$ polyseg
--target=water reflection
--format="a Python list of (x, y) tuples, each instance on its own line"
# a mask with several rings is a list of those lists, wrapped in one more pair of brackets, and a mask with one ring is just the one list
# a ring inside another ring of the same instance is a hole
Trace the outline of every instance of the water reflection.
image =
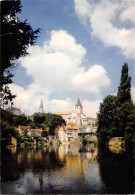
[(121, 146), (115, 146), (111, 145), (113, 146), (109, 146), (109, 150), (113, 153), (118, 154), (122, 154), (123, 150), (122, 150)]
[[(133, 193), (133, 179), (132, 175), (133, 167), (133, 161), (122, 155), (118, 154), (117, 155), (109, 152), (104, 153), (96, 148), (93, 144), (84, 145), (76, 144), (64, 145), (56, 146), (52, 146), (40, 148), (23, 149), (15, 148), (8, 150), (2, 151), (2, 160), (1, 171), (2, 186), (1, 190), (3, 194), (10, 193), (18, 193), (16, 194), (25, 193), (37, 194), (56, 193), (75, 193), (82, 194), (86, 193), (90, 194), (99, 193), (99, 194), (106, 193), (113, 193), (111, 192), (120, 193)], [(123, 189), (123, 184), (125, 185)]]
[[(122, 150), (115, 147), (114, 146), (114, 151), (112, 146), (111, 148), (111, 152), (108, 150), (102, 150), (100, 147), (99, 152), (98, 160), (100, 165), (100, 174), (104, 184), (106, 185), (110, 193), (117, 194), (134, 194), (134, 159), (131, 157), (125, 155), (127, 154), (122, 154)], [(119, 150), (119, 154), (118, 152)]]

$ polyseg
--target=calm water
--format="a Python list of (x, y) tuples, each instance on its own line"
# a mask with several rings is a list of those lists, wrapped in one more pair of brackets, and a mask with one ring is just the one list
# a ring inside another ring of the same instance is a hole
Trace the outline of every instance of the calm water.
[(114, 193), (129, 194), (134, 193), (134, 173), (133, 160), (121, 154), (120, 154), (118, 150), (111, 149), (113, 152), (105, 152), (98, 150), (92, 145), (72, 145), (49, 146), (41, 148), (26, 149), (22, 149), (16, 148), (8, 150), (2, 151), (1, 157), (1, 194), (58, 194), (72, 194), (70, 193), (79, 194), (99, 194)]

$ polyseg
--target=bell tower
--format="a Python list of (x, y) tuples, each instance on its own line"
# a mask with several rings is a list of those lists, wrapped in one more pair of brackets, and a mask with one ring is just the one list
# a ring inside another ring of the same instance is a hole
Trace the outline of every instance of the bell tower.
[(75, 109), (78, 114), (83, 114), (83, 106), (81, 104), (79, 97), (78, 98), (76, 106), (75, 104)]
[(40, 104), (39, 109), (39, 113), (44, 113), (44, 110), (42, 98)]

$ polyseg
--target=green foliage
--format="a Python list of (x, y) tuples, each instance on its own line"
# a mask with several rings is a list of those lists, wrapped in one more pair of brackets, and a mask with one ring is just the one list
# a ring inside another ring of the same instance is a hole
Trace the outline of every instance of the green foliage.
[(122, 140), (121, 145), (122, 149), (125, 150), (125, 142), (126, 141)]
[(25, 141), (24, 143), (24, 147), (28, 147), (28, 141)]
[(41, 133), (42, 137), (47, 137), (49, 135), (49, 131), (47, 131), (43, 130), (42, 135)]
[(121, 74), (121, 78), (120, 85), (118, 88), (117, 99), (118, 97), (118, 102), (120, 105), (128, 101), (129, 102), (131, 102), (131, 77), (128, 76), (128, 64), (125, 63), (122, 68)]
[(34, 123), (39, 125), (40, 123), (40, 125), (46, 121), (46, 114), (40, 113), (34, 113), (33, 118)]
[(16, 97), (16, 96), (11, 94), (11, 91), (7, 85), (1, 86), (2, 88), (0, 90), (1, 90), (0, 95), (0, 107), (1, 109), (5, 109), (5, 106), (8, 105), (9, 101), (10, 102), (12, 107), (13, 103), (12, 99)]
[(26, 126), (30, 124), (31, 122), (30, 118), (29, 120), (28, 117), (26, 115), (22, 114), (23, 115), (14, 115), (13, 119), (14, 121), (14, 126), (18, 127), (20, 125)]
[(32, 135), (34, 139), (38, 140), (39, 136), (35, 134)]
[(25, 128), (23, 137), (26, 138), (28, 137), (28, 129), (26, 129)]
[(124, 137), (125, 141), (125, 145), (126, 149), (130, 151), (131, 148), (133, 150), (134, 149), (135, 139), (135, 104), (134, 106), (132, 102), (129, 103), (127, 103), (126, 108), (127, 112), (124, 114), (127, 114), (127, 123), (125, 127), (125, 135)]
[[(29, 117), (29, 118), (24, 115), (16, 115), (11, 112), (4, 110), (1, 109), (1, 121), (0, 119), (1, 125), (1, 136), (10, 138), (11, 136), (11, 135), (18, 139), (29, 138), (31, 138), (32, 137), (28, 135), (28, 131), (27, 128), (24, 132), (24, 135), (22, 136), (19, 135), (18, 131), (15, 130), (15, 127), (18, 127), (18, 125), (22, 125), (24, 126), (31, 125), (29, 126), (39, 128), (43, 128), (42, 137), (46, 137), (49, 135), (53, 135), (55, 134), (55, 130), (57, 127), (62, 125), (66, 123), (65, 122), (64, 120), (61, 116), (55, 115), (50, 113), (46, 114), (35, 113), (32, 117)], [(37, 135), (32, 135), (37, 141), (41, 138)]]
[(1, 118), (2, 120), (7, 121), (11, 124), (13, 122), (14, 114), (11, 112), (1, 109), (0, 108)]
[(37, 127), (34, 122), (30, 122), (30, 124), (29, 124), (32, 129), (37, 129)]
[(98, 120), (98, 124), (97, 135), (99, 140), (99, 144), (100, 142), (102, 143), (106, 143), (106, 142), (109, 136), (110, 137), (116, 136), (117, 132), (116, 123), (116, 119), (115, 117), (117, 112), (116, 109), (117, 105), (116, 107), (116, 100), (117, 100), (116, 96), (115, 96), (110, 95), (106, 97), (103, 101), (104, 102), (100, 104), (100, 107), (98, 115), (97, 114)]
[[(29, 119), (24, 115), (16, 115), (9, 111), (8, 111), (1, 109), (1, 136), (4, 137), (10, 137), (11, 135), (18, 139), (19, 139), (22, 137), (18, 134), (20, 133), (16, 130), (15, 131), (15, 127), (18, 127), (18, 125), (22, 125), (26, 126), (27, 125), (32, 121)], [(26, 130), (25, 134), (24, 132), (24, 137), (30, 137), (27, 135), (28, 131)]]
[(1, 90), (0, 98), (2, 102), (1, 107), (5, 105), (10, 100), (12, 104), (12, 100), (15, 96), (11, 94), (11, 92), (8, 87), (7, 84), (13, 83), (12, 82), (12, 77), (14, 76), (12, 72), (17, 66), (17, 64), (15, 64), (15, 60), (19, 59), (21, 56), (25, 56), (28, 54), (27, 49), (30, 45), (34, 45), (36, 40), (38, 36), (36, 35), (40, 32), (40, 28), (34, 31), (31, 26), (27, 22), (27, 20), (23, 21), (23, 22), (18, 19), (17, 14), (22, 12), (21, 8), (22, 8), (20, 0), (15, 0), (13, 1), (2, 1), (0, 2), (1, 6), (1, 30), (0, 34), (1, 40), (1, 68), (0, 77), (1, 83), (0, 92)]
[(18, 139), (19, 138), (19, 134), (17, 130), (16, 132), (14, 125), (13, 127), (13, 120), (14, 116), (13, 113), (7, 112), (9, 111), (1, 110), (0, 109), (1, 115), (0, 123), (1, 129), (1, 137), (6, 138), (11, 137), (11, 135)]
[(132, 101), (131, 94), (131, 77), (128, 76), (128, 65), (125, 63), (122, 68), (121, 76), (121, 80), (120, 85), (118, 89), (118, 95), (117, 93), (118, 102), (119, 114), (118, 127), (121, 133), (122, 132), (123, 132), (122, 135), (124, 137), (125, 143), (125, 148), (128, 150), (133, 150), (135, 141), (135, 106)]
[(98, 115), (98, 127), (97, 132), (98, 140), (99, 144), (105, 145), (109, 138), (114, 137), (123, 137), (125, 142), (125, 145), (126, 149), (132, 150), (134, 148), (135, 138), (135, 106), (132, 101), (131, 94), (131, 77), (128, 76), (128, 65), (124, 64), (122, 68), (120, 85), (118, 89), (118, 92), (116, 97), (110, 95), (105, 98), (100, 106), (99, 112)]
[(54, 135), (54, 132), (57, 127), (63, 125), (63, 124), (65, 125), (66, 124), (64, 120), (61, 116), (49, 113), (46, 114), (42, 113), (34, 113), (33, 117), (31, 118), (33, 118), (33, 122), (31, 123), (31, 127), (34, 126), (37, 128), (42, 128), (43, 130), (48, 131), (48, 133), (46, 132), (47, 136), (49, 133), (50, 135)]

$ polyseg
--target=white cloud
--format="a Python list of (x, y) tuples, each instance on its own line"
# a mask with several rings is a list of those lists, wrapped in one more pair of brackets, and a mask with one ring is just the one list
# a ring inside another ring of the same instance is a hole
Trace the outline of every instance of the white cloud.
[(83, 106), (84, 113), (88, 116), (95, 117), (96, 118), (97, 117), (97, 113), (98, 113), (101, 100), (97, 100), (93, 101), (84, 101), (82, 102)]
[(122, 22), (129, 21), (133, 23), (134, 25), (135, 23), (135, 6), (131, 7), (130, 7), (123, 11), (120, 15), (120, 19)]
[(68, 98), (64, 100), (62, 100), (54, 99), (50, 101), (49, 100), (48, 110), (52, 111), (53, 112), (61, 111), (72, 110), (73, 106), (73, 102), (70, 102), (72, 101)]
[[(135, 26), (134, 28), (135, 20), (135, 1), (133, 0), (128, 1), (128, 0), (122, 1), (124, 0), (115, 1), (117, 0), (102, 0), (97, 3), (93, 3), (93, 1), (89, 0), (79, 1), (81, 0), (74, 0), (75, 10), (76, 13), (83, 23), (85, 19), (85, 21), (89, 22), (91, 29), (92, 30), (91, 35), (99, 39), (105, 44), (108, 46), (115, 46), (121, 49), (122, 54), (126, 56), (124, 57), (135, 59), (135, 54), (134, 56), (135, 50)], [(122, 24), (124, 25), (127, 21), (131, 23), (131, 27), (126, 28), (126, 26), (121, 28), (120, 27), (116, 27), (116, 23)], [(83, 11), (81, 11), (81, 7), (83, 7)]]
[(133, 102), (135, 103), (135, 86), (131, 87), (131, 93)]
[(87, 23), (85, 22), (89, 19), (89, 15), (91, 14), (93, 6), (91, 8), (91, 6), (88, 2), (87, 0), (82, 0), (84, 1), (80, 0), (74, 0), (75, 10), (80, 19), (82, 20), (85, 25)]
[(61, 30), (57, 31), (52, 31), (50, 34), (50, 40), (44, 42), (43, 47), (37, 46), (29, 47), (28, 52), (31, 54), (21, 59), (21, 66), (25, 68), (27, 73), (32, 79), (32, 83), (24, 89), (12, 83), (12, 89), (14, 93), (17, 93), (17, 97), (15, 102), (17, 106), (22, 106), (24, 111), (28, 114), (32, 114), (33, 112), (38, 111), (38, 107), (41, 99), (45, 102), (45, 112), (51, 111), (52, 112), (59, 110), (72, 109), (72, 104), (70, 99), (62, 100), (62, 98), (55, 98), (58, 97), (68, 97), (72, 95), (71, 94), (80, 92), (82, 93), (100, 94), (101, 90), (110, 86), (111, 82), (109, 78), (105, 69), (100, 65), (94, 65), (87, 70), (82, 66), (84, 57), (86, 53), (86, 49), (81, 45), (77, 43), (74, 37), (69, 34), (66, 31)]
[(76, 42), (75, 38), (67, 33), (66, 31), (61, 30), (59, 31), (51, 31), (51, 40), (49, 42), (49, 46), (52, 51), (57, 52), (61, 52), (68, 55), (69, 56), (74, 58), (78, 58), (79, 57), (80, 59), (83, 58), (86, 53), (86, 49), (81, 45), (76, 43)]
[[(87, 92), (99, 93), (101, 88), (105, 86), (110, 86), (111, 82), (107, 75), (107, 73), (104, 68), (100, 65), (95, 65), (93, 66), (86, 71), (84, 69), (75, 75), (73, 79), (73, 83), (75, 84), (77, 90), (78, 88), (82, 89)], [(86, 87), (84, 89), (84, 86), (88, 86)]]

